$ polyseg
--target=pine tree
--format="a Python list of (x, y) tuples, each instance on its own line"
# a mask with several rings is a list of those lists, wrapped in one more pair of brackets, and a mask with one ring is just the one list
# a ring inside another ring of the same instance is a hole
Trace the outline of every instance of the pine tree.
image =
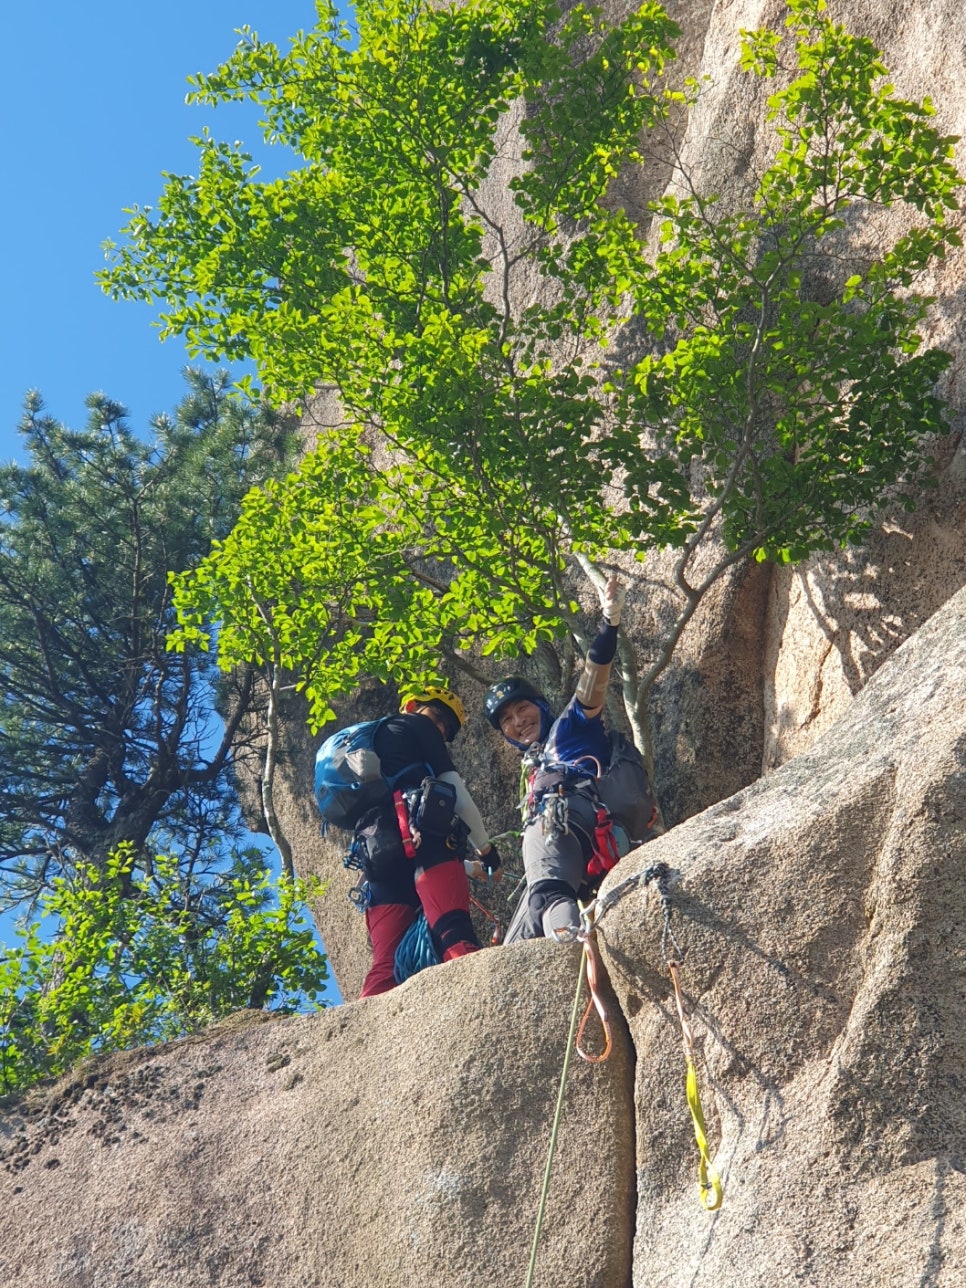
[(231, 394), (226, 373), (211, 378), (188, 368), (189, 391), (173, 417), (155, 416), (150, 443), (130, 431), (123, 406), (98, 393), (88, 398), (89, 423), (75, 432), (46, 414), (39, 394), (29, 393), (21, 427), (27, 463), (0, 467), (0, 890), (7, 906), (33, 898), (81, 862), (101, 870), (120, 842), (129, 842), (148, 864), (154, 851), (178, 854), (186, 884), (228, 863), (252, 864), (239, 848), (245, 835), (231, 774), (231, 741), (252, 701), (252, 672), (222, 677), (205, 651), (168, 652), (165, 638), (173, 621), (169, 575), (185, 571), (231, 529), (246, 491), (285, 463), (293, 446), (292, 426), (276, 413), (244, 405)]

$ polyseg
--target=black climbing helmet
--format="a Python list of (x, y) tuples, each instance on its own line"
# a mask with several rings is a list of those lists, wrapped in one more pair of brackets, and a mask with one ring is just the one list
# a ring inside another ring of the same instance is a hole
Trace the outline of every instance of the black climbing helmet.
[(549, 716), (550, 712), (549, 704), (543, 694), (523, 676), (511, 675), (491, 685), (484, 697), (484, 712), (489, 722), (494, 729), (501, 733), (500, 714), (509, 703), (520, 700), (528, 700), (534, 703)]

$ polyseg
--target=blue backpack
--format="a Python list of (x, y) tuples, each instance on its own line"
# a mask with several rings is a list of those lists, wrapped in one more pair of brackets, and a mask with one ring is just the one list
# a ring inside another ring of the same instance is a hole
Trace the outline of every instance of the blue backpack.
[(395, 783), (414, 767), (409, 765), (390, 779), (383, 775), (379, 758), (374, 748), (374, 740), (379, 730), (389, 717), (351, 725), (330, 736), (317, 751), (315, 769), (315, 797), (324, 823), (352, 831), (363, 815), (374, 808), (391, 804)]

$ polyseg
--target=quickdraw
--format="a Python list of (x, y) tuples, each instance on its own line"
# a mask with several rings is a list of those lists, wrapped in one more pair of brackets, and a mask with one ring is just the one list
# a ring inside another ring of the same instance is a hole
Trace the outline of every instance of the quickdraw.
[(670, 959), (667, 963), (673, 984), (677, 1009), (680, 1022), (687, 1067), (686, 1093), (693, 1124), (695, 1137), (700, 1156), (699, 1169), (699, 1191), (701, 1204), (708, 1211), (713, 1211), (720, 1207), (723, 1196), (721, 1181), (711, 1162), (703, 1113), (699, 1096), (692, 1031), (686, 1017), (678, 973), (681, 962)]
[(365, 857), (365, 845), (363, 839), (357, 836), (354, 836), (349, 850), (343, 860), (343, 866), (347, 869), (363, 870)]
[[(633, 887), (655, 881), (660, 897), (663, 921), (661, 947), (662, 955), (671, 975), (687, 1065), (686, 1095), (700, 1157), (698, 1173), (700, 1202), (707, 1211), (714, 1211), (722, 1204), (723, 1188), (719, 1176), (711, 1164), (707, 1133), (699, 1094), (693, 1034), (687, 1018), (680, 984), (679, 971), (686, 953), (675, 938), (671, 926), (672, 903), (668, 887), (670, 871), (665, 863), (656, 863), (638, 873), (633, 874), (598, 901), (596, 921), (598, 925), (609, 910)], [(669, 955), (668, 945), (673, 946), (674, 956)]]
[(569, 805), (568, 798), (560, 788), (544, 795), (538, 809), (542, 832), (545, 837), (550, 838), (566, 834), (569, 830)]
[[(698, 1092), (692, 1035), (685, 1013), (677, 972), (684, 954), (671, 929), (670, 922), (672, 907), (668, 886), (670, 871), (665, 863), (657, 863), (629, 877), (602, 899), (595, 899), (585, 906), (580, 904), (581, 927), (576, 936), (583, 949), (557, 1098), (531, 1250), (525, 1288), (532, 1288), (540, 1237), (543, 1224), (571, 1054), (574, 1049), (588, 1063), (603, 1063), (612, 1052), (612, 1037), (608, 1012), (598, 988), (596, 931), (604, 915), (633, 887), (656, 881), (663, 913), (662, 953), (671, 973), (688, 1062), (687, 1097), (701, 1159), (699, 1167), (700, 1198), (706, 1211), (716, 1210), (722, 1202), (722, 1184), (710, 1161), (706, 1130)], [(604, 1032), (604, 1050), (598, 1055), (590, 1055), (583, 1048), (583, 1036), (591, 1011), (595, 1006)], [(585, 974), (592, 994), (578, 1026), (579, 1005)], [(667, 953), (668, 943), (672, 944), (677, 955), (673, 960)]]
[(493, 945), (499, 945), (502, 941), (502, 927), (500, 921), (493, 912), (471, 894), (470, 897), (470, 903), (486, 918), (493, 923), (493, 928), (491, 936), (491, 941)]

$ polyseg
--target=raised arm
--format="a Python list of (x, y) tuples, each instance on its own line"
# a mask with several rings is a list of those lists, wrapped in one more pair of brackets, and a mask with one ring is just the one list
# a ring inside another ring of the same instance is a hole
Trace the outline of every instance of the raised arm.
[(576, 690), (576, 697), (588, 718), (593, 718), (601, 712), (608, 688), (612, 665), (616, 652), (621, 614), (626, 591), (619, 581), (616, 575), (612, 575), (599, 592), (603, 621), (602, 629), (590, 647)]

